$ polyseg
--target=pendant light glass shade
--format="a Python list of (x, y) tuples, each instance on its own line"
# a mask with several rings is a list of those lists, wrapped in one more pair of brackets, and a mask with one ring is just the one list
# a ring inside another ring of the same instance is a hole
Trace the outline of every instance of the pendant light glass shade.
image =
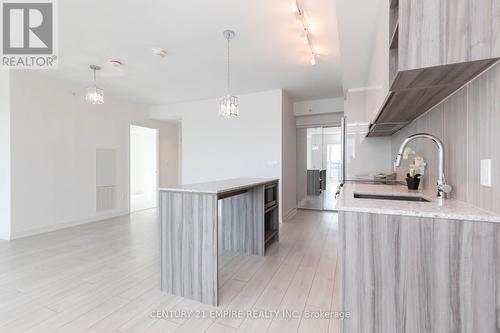
[(219, 115), (223, 117), (230, 118), (234, 118), (238, 116), (239, 116), (239, 98), (235, 96), (227, 95), (219, 98)]
[(234, 118), (239, 116), (239, 98), (230, 94), (230, 41), (235, 35), (235, 31), (227, 30), (222, 33), (224, 37), (227, 41), (227, 94), (219, 98), (219, 115), (226, 118)]
[(94, 86), (95, 87), (90, 87), (86, 89), (86, 102), (95, 105), (104, 104), (104, 91), (98, 87)]
[(88, 87), (86, 90), (86, 96), (85, 98), (86, 102), (92, 104), (97, 105), (104, 104), (104, 90), (100, 88), (97, 87), (96, 80), (96, 71), (102, 69), (98, 66), (94, 65), (90, 65), (91, 70), (93, 70), (94, 80), (94, 86), (92, 87)]

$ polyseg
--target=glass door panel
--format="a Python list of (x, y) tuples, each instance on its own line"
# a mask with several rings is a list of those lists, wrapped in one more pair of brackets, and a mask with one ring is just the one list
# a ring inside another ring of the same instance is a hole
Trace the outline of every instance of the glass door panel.
[(323, 210), (334, 210), (336, 202), (335, 195), (336, 190), (341, 180), (342, 166), (342, 158), (341, 151), (342, 153), (341, 142), (341, 127), (328, 127), (323, 129), (323, 167), (326, 171), (325, 178), (325, 189), (323, 193)]
[(341, 178), (341, 131), (340, 127), (320, 127), (316, 128), (301, 128), (297, 129), (297, 184), (298, 208), (321, 210), (333, 210), (335, 205), (335, 190)]

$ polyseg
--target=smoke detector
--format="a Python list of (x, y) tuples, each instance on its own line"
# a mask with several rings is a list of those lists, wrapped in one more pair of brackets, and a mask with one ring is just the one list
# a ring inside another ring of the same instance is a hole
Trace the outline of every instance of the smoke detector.
[(152, 48), (152, 51), (153, 55), (163, 58), (167, 56), (167, 50), (163, 48), (155, 47), (156, 48)]
[(112, 59), (110, 61), (109, 59), (109, 64), (114, 67), (117, 68), (122, 66), (123, 64), (120, 60)]
[(120, 60), (112, 59), (108, 61), (110, 62), (109, 63), (114, 66), (116, 67), (120, 67), (123, 63)]

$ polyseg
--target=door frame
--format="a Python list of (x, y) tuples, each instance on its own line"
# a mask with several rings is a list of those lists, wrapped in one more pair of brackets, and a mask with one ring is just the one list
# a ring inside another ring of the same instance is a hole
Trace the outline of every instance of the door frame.
[(132, 127), (139, 127), (154, 130), (156, 134), (156, 139), (155, 137), (156, 145), (156, 175), (155, 179), (156, 197), (156, 201), (159, 206), (159, 190), (160, 180), (159, 182), (160, 174), (160, 139), (159, 141), (160, 135), (160, 130), (157, 128), (141, 124), (131, 123), (129, 126), (128, 155), (128, 210), (129, 214), (132, 213), (131, 208), (131, 188), (132, 184), (131, 173), (131, 147), (132, 137), (131, 133)]

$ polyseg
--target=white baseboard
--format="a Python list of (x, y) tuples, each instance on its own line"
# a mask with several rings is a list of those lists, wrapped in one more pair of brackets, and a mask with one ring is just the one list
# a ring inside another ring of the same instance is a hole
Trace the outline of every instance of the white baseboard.
[(297, 213), (297, 208), (292, 208), (292, 209), (288, 211), (285, 215), (283, 219), (285, 221), (294, 217)]
[(19, 232), (15, 232), (8, 234), (8, 238), (3, 238), (4, 234), (0, 234), (0, 238), (8, 240), (12, 240), (27, 237), (41, 234), (59, 230), (80, 225), (97, 222), (104, 220), (122, 216), (130, 214), (128, 211), (121, 211), (119, 212), (115, 212), (104, 214), (88, 219), (57, 224), (44, 227)]

